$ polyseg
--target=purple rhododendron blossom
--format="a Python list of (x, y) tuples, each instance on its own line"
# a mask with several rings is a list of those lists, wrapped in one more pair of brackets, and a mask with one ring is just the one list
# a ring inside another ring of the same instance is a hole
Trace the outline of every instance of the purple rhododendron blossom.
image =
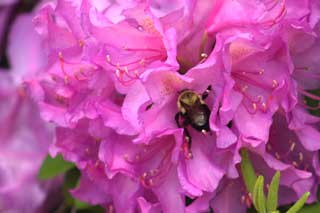
[[(319, 118), (310, 114), (310, 110), (319, 109), (319, 105), (310, 107), (305, 102), (306, 97), (319, 103), (320, 98), (309, 90), (319, 89), (319, 32), (320, 6), (317, 1), (255, 1), (251, 0), (183, 1), (133, 1), (57, 0), (44, 3), (33, 20), (36, 29), (42, 40), (34, 41), (35, 50), (44, 48), (45, 52), (32, 54), (35, 58), (45, 58), (33, 66), (42, 68), (33, 71), (25, 78), (30, 96), (37, 102), (43, 119), (56, 125), (55, 140), (49, 149), (52, 155), (62, 154), (65, 159), (75, 163), (82, 173), (79, 187), (71, 191), (74, 196), (92, 204), (100, 204), (109, 212), (191, 212), (208, 211), (210, 207), (216, 212), (244, 212), (251, 204), (251, 198), (246, 189), (238, 165), (241, 160), (239, 149), (249, 149), (256, 171), (270, 181), (276, 171), (281, 171), (280, 194), (280, 204), (289, 204), (295, 201), (306, 191), (312, 192), (308, 202), (315, 202), (319, 175), (320, 124)], [(186, 91), (191, 91), (190, 102), (201, 104), (181, 107), (182, 95)], [(186, 207), (185, 198), (193, 199), (192, 203)]]

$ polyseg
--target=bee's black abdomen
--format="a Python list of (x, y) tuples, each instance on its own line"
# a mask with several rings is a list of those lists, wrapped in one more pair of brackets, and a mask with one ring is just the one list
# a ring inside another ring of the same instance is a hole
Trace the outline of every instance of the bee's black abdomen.
[(191, 126), (195, 129), (199, 131), (205, 130), (208, 131), (210, 130), (209, 124), (209, 120), (211, 111), (210, 110), (206, 104), (201, 104), (200, 106), (195, 109), (191, 112), (190, 112), (189, 116), (191, 120)]

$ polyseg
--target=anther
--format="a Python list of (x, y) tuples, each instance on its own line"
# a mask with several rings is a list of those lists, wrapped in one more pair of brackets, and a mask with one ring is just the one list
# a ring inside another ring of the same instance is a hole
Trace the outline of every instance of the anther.
[(295, 148), (295, 144), (296, 145), (293, 141), (290, 147), (290, 151), (292, 152)]
[(149, 185), (152, 186), (154, 185), (153, 179), (151, 177), (149, 180)]
[(303, 155), (300, 151), (299, 154), (299, 159), (301, 163), (303, 160)]
[(278, 86), (279, 85), (277, 81), (276, 80), (272, 80), (272, 87), (274, 88)]
[(243, 86), (241, 90), (243, 91), (241, 92), (245, 92), (248, 88), (248, 85), (244, 85), (246, 86)]
[(241, 197), (241, 203), (244, 204), (246, 199), (246, 198), (243, 194)]
[(146, 59), (142, 58), (139, 63), (141, 65), (145, 65), (145, 60)]
[(106, 58), (107, 62), (111, 63), (109, 62), (111, 62), (111, 58), (110, 55), (106, 55)]
[(264, 69), (260, 69), (259, 73), (260, 75), (264, 74), (265, 70)]
[(59, 52), (58, 55), (59, 58), (62, 59), (63, 59), (63, 57), (62, 52)]
[(188, 152), (187, 157), (188, 160), (193, 158), (193, 156), (192, 152)]
[(275, 155), (278, 160), (280, 159), (280, 154), (279, 156), (278, 152), (275, 152)]
[(127, 73), (128, 75), (129, 71), (127, 66), (126, 65), (124, 68), (125, 73)]
[(79, 40), (79, 46), (82, 47), (84, 46), (84, 42), (81, 40)]
[(142, 176), (144, 178), (148, 177), (147, 176), (147, 173), (145, 171)]
[(121, 77), (121, 73), (119, 69), (116, 69), (116, 75), (117, 77)]
[(270, 144), (267, 144), (267, 150), (270, 151), (272, 150), (272, 148)]
[(292, 164), (294, 167), (298, 167), (298, 165), (296, 161), (293, 161)]
[(256, 103), (252, 103), (253, 110), (256, 111), (257, 109), (257, 104)]
[(205, 53), (201, 53), (200, 57), (201, 55), (201, 58), (207, 58), (209, 56)]

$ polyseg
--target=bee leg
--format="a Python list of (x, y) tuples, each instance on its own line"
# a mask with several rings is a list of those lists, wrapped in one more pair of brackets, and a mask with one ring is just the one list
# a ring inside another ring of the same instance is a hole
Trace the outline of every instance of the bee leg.
[(212, 89), (212, 87), (213, 86), (209, 85), (206, 90), (202, 93), (202, 100), (205, 100), (208, 96)]
[(207, 133), (209, 132), (204, 129), (202, 129), (201, 132), (205, 135), (209, 134)]
[(184, 117), (183, 126), (183, 127), (187, 127), (190, 123), (190, 119), (188, 117)]
[(175, 117), (175, 121), (178, 127), (181, 128), (180, 122), (181, 112), (177, 112), (179, 113), (176, 113)]
[(187, 128), (184, 128), (184, 137), (183, 150), (185, 158), (188, 159), (188, 160), (193, 158), (193, 153), (192, 155), (191, 149), (192, 139), (189, 132)]

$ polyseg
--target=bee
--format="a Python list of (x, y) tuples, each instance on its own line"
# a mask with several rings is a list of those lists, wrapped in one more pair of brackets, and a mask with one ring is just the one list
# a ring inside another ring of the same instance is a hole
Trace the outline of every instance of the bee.
[(211, 111), (207, 105), (204, 100), (207, 98), (211, 90), (211, 85), (209, 85), (207, 89), (200, 95), (194, 91), (187, 89), (182, 91), (178, 97), (177, 102), (177, 107), (179, 111), (176, 113), (175, 118), (178, 127), (184, 129), (184, 136), (185, 142), (183, 146), (184, 153), (187, 159), (191, 159), (192, 157), (191, 147), (192, 139), (189, 132), (187, 128), (189, 125), (196, 130), (205, 134), (210, 131), (209, 120)]

